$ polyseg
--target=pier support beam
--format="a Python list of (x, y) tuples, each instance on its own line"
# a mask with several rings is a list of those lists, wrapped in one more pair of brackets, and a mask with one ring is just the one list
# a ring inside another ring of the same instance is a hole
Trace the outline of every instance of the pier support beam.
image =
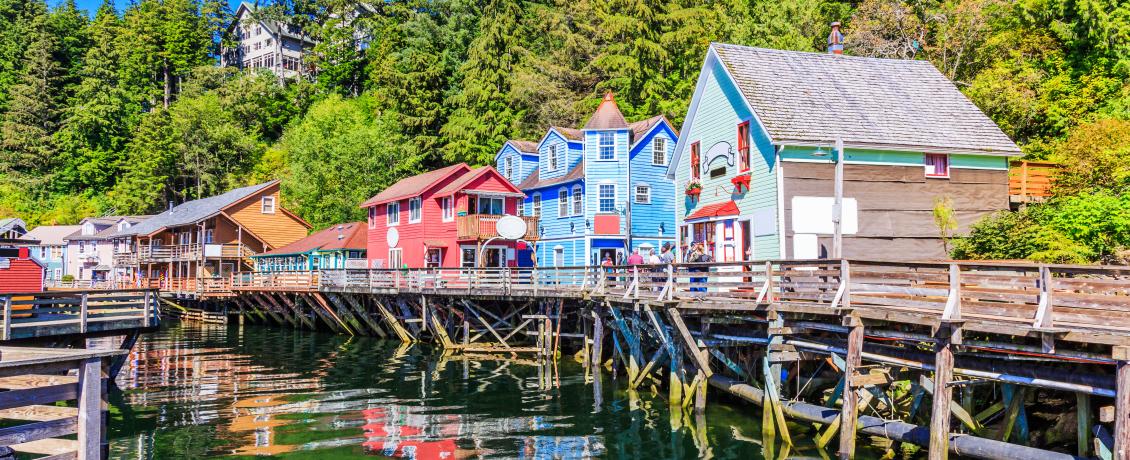
[(1115, 346), (1112, 355), (1117, 364), (1116, 377), (1115, 418), (1113, 440), (1113, 454), (1114, 460), (1130, 460), (1130, 347), (1124, 346)]
[(858, 315), (850, 314), (843, 317), (843, 325), (849, 327), (848, 345), (843, 378), (844, 386), (842, 394), (843, 402), (841, 414), (840, 438), (838, 455), (840, 459), (849, 459), (854, 457), (856, 444), (856, 431), (858, 416), (858, 408), (859, 398), (854, 380), (858, 368), (861, 364), (864, 333), (864, 326)]
[(951, 414), (952, 389), (950, 385), (953, 375), (953, 344), (960, 344), (961, 336), (961, 320), (949, 321), (943, 320), (938, 326), (935, 336), (935, 371), (930, 429), (930, 438), (928, 456), (929, 460), (944, 460), (948, 458), (949, 448), (949, 438)]

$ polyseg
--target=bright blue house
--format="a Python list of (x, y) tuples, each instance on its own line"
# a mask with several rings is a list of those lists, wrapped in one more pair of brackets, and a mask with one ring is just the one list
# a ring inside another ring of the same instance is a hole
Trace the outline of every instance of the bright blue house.
[(28, 246), (31, 250), (31, 256), (39, 260), (46, 267), (45, 278), (49, 285), (62, 280), (64, 275), (74, 273), (67, 273), (66, 244), (65, 238), (80, 230), (80, 225), (54, 225), (52, 226), (40, 226), (23, 235), (23, 239), (36, 242)]
[[(498, 170), (517, 184), (526, 195), (523, 214), (538, 217), (540, 238), (536, 246), (536, 260), (539, 266), (572, 266), (598, 264), (608, 255), (617, 263), (624, 262), (632, 250), (639, 250), (645, 257), (652, 251), (658, 252), (662, 245), (675, 240), (675, 192), (673, 184), (665, 175), (679, 135), (665, 117), (658, 116), (631, 123), (626, 122), (610, 92), (582, 129), (551, 127), (539, 142), (509, 141), (502, 148), (496, 158)], [(532, 263), (531, 258), (519, 256), (520, 264)]]

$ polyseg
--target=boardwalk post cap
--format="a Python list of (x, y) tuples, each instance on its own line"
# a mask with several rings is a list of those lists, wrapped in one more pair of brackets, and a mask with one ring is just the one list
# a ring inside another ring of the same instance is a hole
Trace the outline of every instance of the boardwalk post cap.
[(527, 226), (526, 221), (519, 217), (512, 215), (505, 215), (500, 217), (496, 224), (496, 230), (499, 236), (505, 239), (512, 240), (516, 240), (521, 238), (527, 233)]

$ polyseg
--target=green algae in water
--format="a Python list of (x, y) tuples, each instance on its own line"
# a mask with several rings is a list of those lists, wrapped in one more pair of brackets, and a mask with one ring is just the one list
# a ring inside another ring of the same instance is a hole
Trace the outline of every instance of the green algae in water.
[[(559, 360), (560, 388), (541, 388), (538, 367), (504, 360), (469, 360), (443, 356), (431, 347), (328, 334), (250, 326), (174, 324), (139, 341), (132, 359), (117, 378), (122, 391), (112, 395), (111, 458), (151, 459), (260, 458), (267, 455), (293, 459), (406, 458), (763, 458), (759, 407), (732, 401), (713, 392), (707, 409), (703, 415), (670, 410), (665, 399), (650, 392), (627, 392), (623, 381), (604, 373), (598, 395), (585, 379), (582, 367), (569, 359)], [(790, 450), (791, 457), (822, 458), (802, 424), (789, 424), (799, 445)], [(779, 440), (775, 452), (782, 454)]]

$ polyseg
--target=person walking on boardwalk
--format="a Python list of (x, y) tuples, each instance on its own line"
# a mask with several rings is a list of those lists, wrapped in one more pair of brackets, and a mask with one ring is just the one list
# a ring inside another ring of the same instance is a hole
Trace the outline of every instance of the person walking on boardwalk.
[[(713, 262), (713, 258), (705, 252), (704, 246), (702, 242), (698, 242), (693, 245), (693, 249), (688, 258), (687, 262), (696, 264)], [(690, 279), (693, 286), (690, 291), (697, 292), (706, 292), (705, 285), (708, 279), (705, 277), (695, 277)], [(706, 272), (710, 269), (706, 267), (692, 267), (687, 271), (696, 272)]]

